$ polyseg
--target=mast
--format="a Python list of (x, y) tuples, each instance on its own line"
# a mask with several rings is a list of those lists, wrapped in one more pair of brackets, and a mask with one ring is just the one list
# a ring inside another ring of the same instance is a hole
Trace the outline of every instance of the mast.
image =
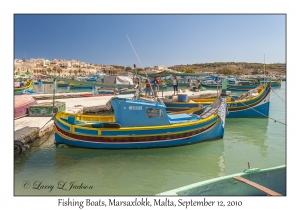
[[(142, 64), (133, 46), (127, 34), (126, 35), (131, 46), (133, 50), (141, 65), (143, 69), (145, 74), (148, 81), (150, 82), (150, 80), (146, 71), (145, 70), (145, 69)], [(154, 92), (151, 85), (150, 86), (151, 92)], [(137, 76), (137, 72), (135, 68), (135, 70)], [(134, 67), (136, 67), (136, 66), (134, 63)], [(154, 95), (154, 100), (156, 98)]]
[(265, 69), (265, 55), (264, 53), (264, 85), (266, 83), (266, 79), (265, 78), (266, 78)]

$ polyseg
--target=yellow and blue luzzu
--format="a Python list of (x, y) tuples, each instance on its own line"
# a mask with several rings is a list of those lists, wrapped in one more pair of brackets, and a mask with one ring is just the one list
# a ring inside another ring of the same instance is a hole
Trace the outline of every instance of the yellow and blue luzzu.
[[(226, 98), (226, 101), (228, 109), (229, 114), (225, 116), (228, 118), (244, 118), (265, 117), (269, 117), (270, 97), (270, 92), (271, 90), (269, 82), (267, 85), (261, 85), (258, 87), (248, 91), (238, 97), (232, 96)], [(195, 106), (195, 102), (200, 103), (204, 108), (212, 103), (216, 98), (193, 98), (192, 103), (188, 102), (167, 102), (165, 103), (167, 107), (174, 107), (178, 106), (191, 107)]]
[(223, 138), (224, 133), (225, 119), (227, 112), (226, 102), (224, 98), (220, 98), (200, 115), (192, 114), (167, 114), (165, 104), (162, 102), (137, 99), (113, 98), (111, 104), (114, 111), (114, 116), (95, 116), (72, 114), (61, 112), (57, 113), (54, 119), (55, 144), (65, 144), (79, 147), (94, 148), (116, 149), (131, 148), (144, 148), (163, 147), (178, 146), (196, 143), (207, 140)]

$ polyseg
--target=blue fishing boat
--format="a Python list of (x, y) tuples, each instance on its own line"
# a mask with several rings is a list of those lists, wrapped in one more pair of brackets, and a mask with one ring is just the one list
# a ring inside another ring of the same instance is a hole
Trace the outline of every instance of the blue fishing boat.
[(97, 91), (98, 94), (103, 95), (112, 95), (117, 94), (117, 89), (109, 88), (98, 88)]
[(86, 85), (74, 84), (70, 84), (69, 88), (70, 86), (70, 89), (82, 89), (80, 88), (88, 89), (92, 89), (95, 87), (91, 85)]
[(89, 148), (116, 149), (143, 148), (168, 147), (192, 144), (212, 139), (218, 139), (223, 138), (224, 133), (225, 117), (227, 113), (226, 102), (224, 98), (219, 98), (204, 111), (201, 115), (193, 114), (168, 114), (165, 105), (161, 100), (153, 101), (142, 99), (136, 96), (132, 98), (123, 98), (113, 97), (109, 103), (114, 111), (114, 115), (110, 116), (101, 116), (73, 114), (62, 112), (58, 112), (54, 119), (55, 144), (65, 144), (73, 146)]
[(241, 81), (237, 82), (237, 83), (233, 85), (229, 85), (227, 88), (228, 91), (247, 91), (255, 88), (259, 86), (261, 84), (259, 83), (255, 83), (248, 81)]
[(86, 81), (89, 82), (97, 82), (97, 77), (89, 77), (91, 78), (87, 78)]
[(14, 94), (16, 95), (20, 95), (24, 93), (32, 92), (33, 90), (34, 85), (32, 81), (30, 80), (25, 81), (27, 82), (14, 82)]
[(192, 184), (157, 194), (159, 196), (177, 195), (182, 196), (267, 196), (265, 195), (274, 196), (286, 196), (286, 168), (285, 164), (280, 166), (265, 169), (261, 169), (257, 168), (249, 169), (244, 170), (243, 172), (211, 179)]
[(67, 87), (70, 85), (67, 83), (62, 81), (58, 81), (57, 83), (57, 87)]
[[(281, 84), (282, 80), (280, 79), (276, 79), (278, 80), (271, 80), (267, 82), (271, 83), (272, 88), (273, 87), (277, 87), (282, 85)], [(261, 80), (261, 83), (264, 84), (266, 80)]]
[[(270, 95), (270, 91), (271, 89), (269, 84), (267, 85), (262, 85), (254, 89), (248, 91), (244, 93), (240, 96), (234, 96), (226, 97), (226, 101), (228, 109), (228, 113), (227, 118), (240, 118), (263, 117), (269, 117)], [(195, 106), (195, 102), (201, 103), (204, 108), (214, 102), (215, 98), (193, 98), (192, 103), (188, 100), (185, 102), (165, 102), (167, 107), (177, 107), (181, 104), (180, 106), (191, 107)]]

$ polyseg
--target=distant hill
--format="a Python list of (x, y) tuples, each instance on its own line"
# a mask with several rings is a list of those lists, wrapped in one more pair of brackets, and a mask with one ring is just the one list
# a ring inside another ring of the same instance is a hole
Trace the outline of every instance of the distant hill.
[[(262, 63), (256, 63), (236, 62), (217, 62), (213, 63), (194, 64), (180, 65), (174, 65), (167, 68), (171, 69), (184, 72), (189, 72), (193, 71), (195, 73), (207, 72), (212, 73), (230, 75), (248, 75), (263, 74), (264, 72), (264, 64)], [(284, 63), (275, 63), (273, 64), (265, 64), (265, 67), (266, 73), (277, 75), (285, 75), (286, 73), (286, 64)]]

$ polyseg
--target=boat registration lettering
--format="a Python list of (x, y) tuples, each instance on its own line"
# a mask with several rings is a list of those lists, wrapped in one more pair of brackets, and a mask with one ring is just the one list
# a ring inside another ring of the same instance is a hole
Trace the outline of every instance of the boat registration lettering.
[(142, 106), (129, 106), (129, 110), (142, 110)]

